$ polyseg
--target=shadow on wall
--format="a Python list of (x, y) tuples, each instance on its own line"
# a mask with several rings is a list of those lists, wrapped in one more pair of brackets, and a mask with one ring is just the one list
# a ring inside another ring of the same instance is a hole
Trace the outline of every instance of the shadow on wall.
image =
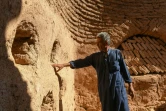
[(5, 35), (7, 25), (11, 20), (15, 18), (19, 15), (21, 10), (22, 2), (21, 0), (0, 0), (1, 7), (0, 8), (0, 110), (3, 111), (31, 111), (30, 104), (30, 99), (31, 99), (27, 92), (27, 86), (26, 82), (22, 80), (21, 74), (17, 68), (14, 65), (13, 61), (12, 61), (8, 59), (7, 48), (6, 42), (9, 42), (4, 38), (6, 38)]
[(155, 111), (166, 111), (166, 103), (164, 104), (163, 104), (156, 109)]

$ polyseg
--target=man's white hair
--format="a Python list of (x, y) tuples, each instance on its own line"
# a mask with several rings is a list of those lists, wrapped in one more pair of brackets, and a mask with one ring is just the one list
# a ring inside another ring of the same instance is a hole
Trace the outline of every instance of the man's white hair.
[(103, 41), (107, 42), (108, 45), (110, 45), (111, 40), (110, 39), (110, 35), (106, 32), (101, 32), (97, 34), (97, 37), (99, 37), (103, 39)]

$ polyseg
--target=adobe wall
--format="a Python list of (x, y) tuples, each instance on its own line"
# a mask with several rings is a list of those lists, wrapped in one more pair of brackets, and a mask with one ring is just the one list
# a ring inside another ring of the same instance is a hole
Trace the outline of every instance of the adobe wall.
[[(54, 70), (51, 65), (53, 63), (59, 63), (63, 62), (68, 61), (74, 57), (74, 52), (75, 50), (73, 42), (71, 38), (71, 33), (67, 30), (63, 21), (61, 18), (51, 11), (48, 4), (44, 1), (39, 1), (35, 0), (31, 1), (23, 0), (16, 0), (12, 1), (8, 0), (1, 0), (0, 3), (2, 7), (0, 9), (0, 18), (1, 16), (0, 25), (0, 64), (0, 101), (0, 110), (7, 111), (21, 111), (25, 110), (30, 111), (47, 111), (45, 110), (57, 111), (61, 110), (72, 111), (74, 110), (74, 78), (73, 71), (66, 68), (60, 73), (55, 74)], [(68, 43), (65, 42), (68, 41)]]

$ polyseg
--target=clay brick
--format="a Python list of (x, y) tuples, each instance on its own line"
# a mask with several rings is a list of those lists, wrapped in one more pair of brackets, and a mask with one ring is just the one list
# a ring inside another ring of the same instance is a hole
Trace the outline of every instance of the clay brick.
[(162, 56), (160, 52), (158, 51), (156, 51), (156, 56), (157, 54), (159, 58), (162, 58)]
[(162, 69), (159, 65), (155, 65), (156, 68), (159, 72), (164, 73), (164, 69), (163, 71)]
[(138, 76), (138, 73), (135, 67), (133, 66), (130, 67), (130, 68), (136, 76), (137, 74)]
[(145, 45), (147, 46), (146, 47), (151, 51), (152, 49), (149, 43)]
[(147, 37), (142, 37), (142, 38), (146, 44), (149, 43), (150, 43), (147, 39)]
[(157, 42), (161, 45), (164, 46), (165, 44), (162, 40), (158, 39), (157, 38)]
[(127, 59), (131, 59), (132, 57), (132, 56), (129, 51), (126, 51)]
[(160, 42), (159, 44), (158, 39), (156, 39), (155, 42), (157, 45), (160, 45)]
[(166, 66), (166, 64), (166, 57), (162, 59), (163, 61), (163, 63), (164, 61)]
[(138, 37), (138, 38), (140, 42), (140, 43), (144, 43), (144, 39), (143, 41), (142, 37)]
[(128, 45), (130, 48), (130, 50), (133, 50), (134, 49), (131, 43), (128, 43)]
[(150, 73), (150, 72), (143, 64), (142, 67), (146, 72), (146, 73)]
[(132, 59), (131, 62), (130, 62), (132, 66), (138, 66), (138, 64), (136, 60), (134, 59)]
[(130, 54), (132, 58), (135, 58), (135, 55), (134, 54), (131, 50), (127, 52), (131, 53)]
[(148, 38), (147, 36), (147, 40), (152, 44), (154, 44), (154, 43), (149, 36)]
[(141, 43), (141, 41), (137, 38), (139, 37), (134, 36), (133, 38), (136, 42)]
[(159, 43), (155, 40), (157, 39), (150, 39), (156, 44), (154, 45), (159, 45)]
[(126, 41), (125, 45), (127, 49), (127, 50), (131, 50), (130, 47), (129, 47), (127, 42)]
[(85, 40), (79, 37), (77, 37), (76, 41), (80, 43), (83, 43), (84, 41)]
[(155, 57), (153, 60), (157, 66), (158, 64), (159, 66), (159, 63)]
[(161, 58), (157, 58), (157, 59), (161, 65), (165, 65), (165, 64)]
[(144, 51), (139, 50), (139, 52), (142, 58), (146, 58), (146, 56), (144, 52)]
[(144, 60), (147, 64), (151, 64), (151, 63), (148, 58), (144, 58)]
[(160, 65), (160, 67), (165, 73), (166, 71), (166, 66)]
[(123, 50), (128, 50), (125, 43), (122, 43), (121, 46), (122, 46)]
[(148, 52), (149, 51), (143, 51), (147, 59), (148, 58), (150, 57), (150, 56)]
[(95, 44), (96, 42), (96, 40), (94, 39), (87, 39), (83, 42), (86, 44)]
[(145, 70), (140, 66), (138, 67), (140, 71), (144, 74), (148, 73), (145, 71), (147, 70)]
[(160, 46), (163, 51), (166, 51), (166, 48), (164, 46), (160, 45)]
[(152, 51), (149, 50), (147, 51), (151, 58), (152, 57), (153, 59), (154, 56), (152, 52)]
[(150, 44), (151, 48), (154, 50), (156, 50), (156, 46), (155, 48), (154, 44)]
[(151, 71), (149, 72), (153, 72), (151, 73), (155, 72), (155, 69), (152, 65), (148, 64), (145, 66)]
[(128, 67), (129, 66), (130, 67), (131, 66), (130, 61), (130, 59), (124, 59)]
[(135, 44), (137, 42), (134, 40), (129, 40), (131, 39), (127, 40), (128, 43), (131, 43)]
[(132, 69), (130, 68), (128, 68), (131, 76), (132, 75), (134, 74), (134, 73)]
[(138, 66), (134, 66), (138, 73), (138, 74), (142, 74), (143, 73), (139, 68)]
[(144, 65), (146, 65), (146, 62), (143, 60), (145, 59), (139, 58), (139, 61)]
[(128, 57), (126, 51), (125, 50), (123, 51), (124, 59), (128, 59)]
[(157, 47), (157, 50), (161, 50), (161, 47), (159, 45), (155, 44), (154, 45), (156, 49)]
[(133, 51), (136, 57), (140, 58), (140, 54), (139, 54), (138, 50), (134, 49), (134, 51)]
[(140, 50), (144, 50), (144, 48), (139, 44), (141, 43), (137, 43), (137, 47), (138, 46)]
[(143, 43), (139, 44), (143, 47), (143, 50), (147, 50), (148, 49), (147, 46)]
[(135, 44), (133, 44), (133, 45), (136, 50), (139, 50), (138, 46)]
[(161, 51), (159, 52), (163, 55), (166, 55), (166, 51)]
[(148, 58), (152, 65), (156, 65), (156, 63), (154, 61), (155, 58)]
[(124, 55), (125, 53), (125, 58), (128, 59), (130, 59), (129, 55), (127, 51), (125, 51)]
[(154, 57), (157, 58), (158, 58), (158, 54), (157, 56), (156, 51), (152, 51)]
[(141, 66), (142, 65), (144, 64), (139, 60), (141, 59), (136, 57), (134, 60), (134, 62), (135, 60), (137, 64)]
[(161, 70), (154, 65), (151, 66), (154, 68), (155, 72), (159, 73), (160, 71)]

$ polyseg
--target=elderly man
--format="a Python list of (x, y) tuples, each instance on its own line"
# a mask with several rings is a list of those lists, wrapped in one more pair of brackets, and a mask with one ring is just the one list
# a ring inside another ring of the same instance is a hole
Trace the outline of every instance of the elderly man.
[(132, 97), (133, 99), (134, 95), (134, 90), (132, 85), (132, 81), (130, 77), (130, 74), (122, 57), (120, 50), (116, 49), (111, 49), (110, 46), (110, 36), (109, 34), (105, 32), (102, 32), (97, 35), (97, 45), (100, 51), (92, 54), (88, 56), (83, 59), (73, 60), (75, 61), (70, 61), (69, 63), (61, 64), (55, 64), (51, 65), (55, 68), (57, 67), (58, 69), (57, 71), (61, 70), (63, 67), (67, 67), (69, 66), (74, 69), (77, 68), (81, 68), (86, 67), (92, 65), (95, 69), (97, 73), (98, 79), (98, 90), (101, 103), (102, 107), (102, 111), (129, 111), (128, 102), (126, 91), (124, 84), (124, 81), (129, 84), (129, 93)]

